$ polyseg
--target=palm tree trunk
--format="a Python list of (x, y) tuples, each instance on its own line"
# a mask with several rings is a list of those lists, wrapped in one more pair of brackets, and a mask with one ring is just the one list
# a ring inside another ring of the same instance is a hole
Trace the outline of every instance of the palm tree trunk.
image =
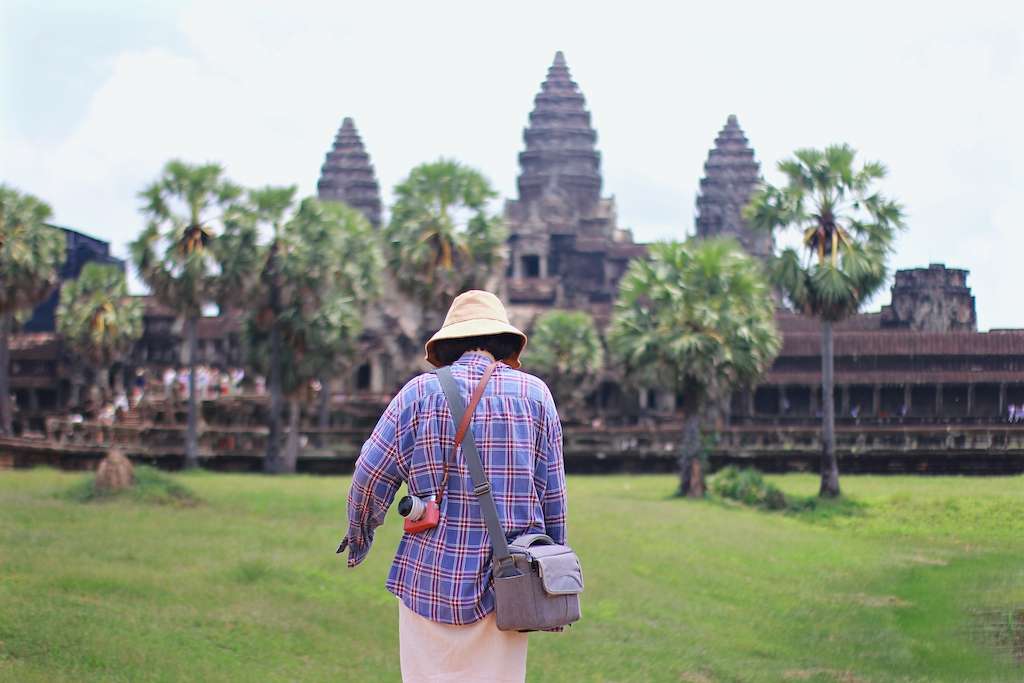
[(271, 339), (271, 351), (269, 377), (270, 405), (268, 419), (268, 432), (264, 465), (265, 471), (269, 473), (277, 473), (281, 471), (280, 452), (281, 419), (282, 388), (281, 375), (281, 336), (276, 318), (270, 331)]
[(109, 368), (102, 366), (98, 366), (96, 369), (96, 380), (100, 393), (102, 403), (105, 403), (111, 400), (110, 384), (109, 379)]
[(822, 436), (821, 481), (819, 497), (836, 497), (840, 496), (839, 476), (835, 448), (834, 428), (835, 423), (834, 388), (834, 366), (833, 323), (829, 321), (822, 321), (822, 393), (823, 415)]
[(289, 398), (289, 409), (288, 432), (286, 443), (285, 455), (281, 470), (285, 472), (292, 473), (296, 471), (297, 460), (299, 453), (300, 404), (296, 395)]
[(189, 378), (189, 386), (188, 409), (184, 467), (188, 469), (198, 467), (198, 437), (197, 433), (198, 409), (196, 391), (196, 361), (198, 353), (198, 332), (197, 327), (198, 317), (191, 316), (186, 320), (188, 352)]
[(0, 435), (12, 435), (12, 407), (10, 403), (10, 384), (9, 379), (10, 361), (9, 338), (12, 325), (12, 316), (9, 312), (0, 313)]
[(684, 423), (680, 460), (680, 488), (679, 495), (694, 497), (704, 497), (704, 480), (703, 469), (700, 454), (701, 445), (699, 412), (694, 411), (687, 414)]
[(329, 377), (326, 374), (319, 379), (321, 387), (321, 392), (319, 397), (318, 416), (318, 431), (316, 443), (318, 448), (323, 448), (326, 441), (324, 432), (329, 428), (330, 416), (330, 406), (331, 392), (329, 387), (330, 383)]

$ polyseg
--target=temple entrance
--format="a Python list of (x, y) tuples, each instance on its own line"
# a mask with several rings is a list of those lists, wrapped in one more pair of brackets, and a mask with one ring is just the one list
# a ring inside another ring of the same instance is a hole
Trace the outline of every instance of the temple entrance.
[(1000, 413), (999, 398), (999, 386), (995, 384), (978, 384), (974, 386), (974, 399), (971, 412), (971, 416), (986, 418), (1001, 417)]
[(968, 415), (968, 386), (964, 384), (951, 384), (943, 386), (942, 415), (950, 417), (961, 417)]
[(756, 389), (754, 397), (754, 409), (755, 415), (764, 416), (777, 416), (780, 411), (780, 397), (778, 388), (773, 386), (763, 386)]
[(849, 400), (848, 415), (855, 418), (873, 415), (875, 410), (874, 403), (874, 387), (869, 385), (854, 385), (849, 387)]
[(905, 385), (881, 386), (879, 417), (901, 417), (906, 413), (905, 396)]
[(811, 405), (811, 391), (809, 387), (805, 386), (787, 386), (785, 390), (785, 400), (782, 405), (782, 414), (794, 416), (806, 416), (810, 415)]
[(936, 405), (937, 391), (935, 386), (931, 385), (918, 385), (911, 388), (911, 402), (909, 414), (915, 417), (934, 417), (936, 413)]

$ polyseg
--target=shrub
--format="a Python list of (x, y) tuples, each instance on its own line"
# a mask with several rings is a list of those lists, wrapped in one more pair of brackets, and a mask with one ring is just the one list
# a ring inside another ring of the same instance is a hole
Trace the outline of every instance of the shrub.
[(118, 490), (111, 490), (96, 486), (96, 477), (91, 476), (76, 484), (63, 494), (67, 500), (84, 503), (123, 500), (141, 503), (187, 506), (196, 505), (201, 501), (189, 488), (179, 483), (172, 477), (149, 466), (137, 466), (134, 471), (135, 482), (132, 486)]
[(715, 474), (709, 481), (709, 489), (713, 494), (723, 498), (735, 500), (746, 505), (765, 508), (772, 510), (779, 510), (786, 508), (786, 499), (782, 491), (773, 485), (765, 481), (762, 475), (758, 470), (751, 468), (745, 468), (741, 469), (734, 466), (727, 466)]

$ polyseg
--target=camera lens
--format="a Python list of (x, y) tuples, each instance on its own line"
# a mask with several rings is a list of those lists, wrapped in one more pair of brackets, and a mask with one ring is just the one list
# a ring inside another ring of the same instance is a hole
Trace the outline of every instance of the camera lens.
[(423, 515), (426, 506), (422, 500), (413, 496), (405, 496), (399, 501), (398, 510), (399, 514), (413, 521), (419, 520)]
[(399, 514), (404, 517), (408, 516), (413, 507), (413, 498), (407, 495), (402, 498), (399, 502), (398, 509)]

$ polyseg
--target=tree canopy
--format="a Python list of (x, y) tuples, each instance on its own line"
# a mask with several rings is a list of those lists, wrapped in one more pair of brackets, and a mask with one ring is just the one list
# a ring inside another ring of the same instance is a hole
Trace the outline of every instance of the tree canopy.
[(854, 167), (856, 153), (849, 145), (828, 146), (825, 150), (802, 149), (777, 165), (788, 181), (782, 188), (767, 184), (757, 191), (743, 213), (755, 229), (770, 230), (791, 228), (801, 232), (804, 256), (790, 246), (769, 263), (772, 278), (798, 312), (830, 321), (841, 320), (857, 312), (862, 304), (883, 286), (888, 275), (887, 266), (896, 231), (904, 227), (902, 207), (874, 188), (875, 183), (886, 176), (886, 167), (879, 162), (867, 162), (859, 170)]
[(469, 289), (487, 287), (487, 281), (499, 267), (504, 255), (506, 234), (499, 217), (488, 213), (488, 203), (498, 195), (480, 172), (451, 159), (441, 159), (435, 162), (418, 165), (394, 190), (396, 199), (391, 211), (391, 220), (384, 233), (388, 263), (400, 288), (431, 311), (443, 310), (457, 294)]

